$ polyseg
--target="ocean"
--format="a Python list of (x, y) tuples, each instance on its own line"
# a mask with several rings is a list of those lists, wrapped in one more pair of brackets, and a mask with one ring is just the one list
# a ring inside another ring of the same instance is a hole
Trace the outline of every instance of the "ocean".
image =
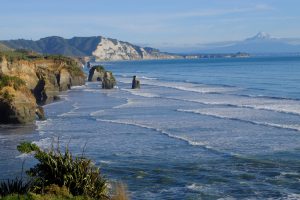
[[(33, 141), (43, 148), (49, 147), (58, 137), (61, 145), (68, 144), (74, 154), (84, 154), (95, 161), (107, 179), (113, 181), (120, 181), (127, 185), (131, 199), (170, 199), (174, 200), (191, 199), (300, 199), (300, 57), (254, 57), (252, 58), (241, 58), (182, 60), (136, 61), (100, 63), (115, 74), (118, 84), (115, 90), (102, 90), (99, 83), (87, 83), (83, 86), (73, 87), (70, 91), (61, 93), (61, 100), (44, 106), (47, 116), (47, 121), (37, 121), (34, 126), (0, 126), (0, 168), (1, 178), (5, 178), (20, 175), (24, 162), (25, 168), (34, 165), (34, 160), (17, 152), (16, 147), (19, 142), (27, 140)], [(141, 81), (141, 89), (137, 90), (130, 89), (133, 74)]]

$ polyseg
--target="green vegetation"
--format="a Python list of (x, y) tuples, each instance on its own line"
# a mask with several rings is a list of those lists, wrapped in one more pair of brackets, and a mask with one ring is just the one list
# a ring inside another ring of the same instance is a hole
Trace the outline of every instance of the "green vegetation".
[(92, 67), (98, 72), (105, 72), (105, 68), (101, 65), (97, 65)]
[(45, 55), (44, 58), (47, 59), (54, 60), (56, 62), (62, 62), (66, 63), (66, 67), (65, 68), (70, 72), (72, 76), (84, 76), (84, 74), (81, 69), (78, 65), (78, 63), (73, 59), (65, 56), (59, 55)]
[(41, 150), (37, 145), (27, 142), (23, 142), (17, 147), (20, 152), (25, 153), (33, 153), (35, 158), (39, 163), (29, 170), (28, 169), (27, 174), (34, 180), (30, 190), (35, 193), (41, 194), (49, 187), (56, 184), (59, 188), (66, 187), (70, 192), (74, 196), (79, 196), (81, 195), (96, 199), (109, 199), (108, 194), (106, 183), (106, 180), (101, 176), (99, 168), (95, 167), (90, 159), (80, 156), (73, 157), (67, 147), (64, 153), (61, 152), (58, 144), (56, 148), (52, 146), (51, 150), (47, 151)]
[(31, 40), (27, 40), (21, 39), (17, 40), (1, 41), (1, 43), (10, 48), (17, 49), (27, 47), (25, 48), (40, 53), (53, 54), (61, 54), (67, 56), (91, 56), (93, 51), (96, 49), (101, 40), (101, 37), (75, 37), (71, 39), (66, 39), (55, 36), (50, 37), (46, 37), (36, 41)]
[(37, 159), (38, 163), (26, 172), (30, 181), (25, 181), (19, 178), (0, 182), (0, 199), (12, 200), (17, 199), (50, 200), (70, 199), (79, 200), (83, 199), (88, 200), (107, 200), (111, 199), (115, 200), (128, 199), (122, 197), (128, 197), (123, 187), (116, 188), (115, 195), (109, 197), (106, 179), (101, 176), (99, 168), (93, 165), (92, 161), (83, 156), (72, 156), (67, 146), (62, 153), (58, 143), (55, 148), (52, 144), (52, 148), (48, 151), (40, 149), (35, 143), (23, 142), (16, 148), (22, 153), (28, 153), (33, 154), (35, 159)]
[(26, 182), (19, 178), (15, 178), (17, 179), (11, 180), (2, 181), (0, 184), (0, 197), (2, 196), (6, 196), (12, 194), (24, 194), (28, 193), (30, 186), (31, 182)]
[(30, 181), (24, 181), (18, 178), (0, 182), (0, 199), (11, 200), (17, 199), (32, 200), (61, 200), (66, 199), (83, 200), (110, 200), (108, 199), (117, 200), (128, 199), (123, 185), (116, 187), (115, 195), (109, 196), (106, 179), (101, 176), (99, 168), (95, 167), (90, 159), (88, 159), (83, 156), (72, 156), (67, 146), (62, 153), (58, 143), (55, 148), (52, 144), (52, 148), (48, 151), (40, 149), (35, 143), (23, 142), (16, 148), (22, 153), (28, 153), (33, 154), (38, 163), (26, 172)]
[(1, 43), (0, 44), (0, 51), (8, 51), (12, 50), (12, 49), (5, 45)]
[(62, 62), (66, 63), (66, 67), (69, 72), (74, 76), (84, 76), (84, 74), (76, 61), (72, 58), (60, 55), (43, 55), (35, 53), (35, 52), (22, 49), (17, 49), (19, 50), (9, 51), (0, 51), (0, 63), (3, 59), (4, 56), (8, 62), (12, 63), (15, 61), (25, 60), (28, 61), (32, 61), (40, 59), (50, 60), (54, 60), (54, 62)]
[(9, 76), (1, 74), (0, 75), (0, 89), (4, 88), (2, 87), (10, 86), (12, 87), (16, 90), (18, 90), (20, 87), (25, 85), (25, 81), (24, 81), (18, 77), (13, 76)]
[(0, 51), (0, 60), (1, 62), (4, 56), (7, 60), (7, 61), (11, 63), (15, 61), (24, 60), (30, 61), (31, 60), (39, 59), (43, 58), (43, 56), (34, 52), (21, 49), (17, 50), (11, 51)]

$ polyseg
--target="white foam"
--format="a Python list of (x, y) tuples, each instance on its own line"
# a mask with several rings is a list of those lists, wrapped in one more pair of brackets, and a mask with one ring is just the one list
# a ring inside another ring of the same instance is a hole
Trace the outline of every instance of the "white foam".
[[(234, 87), (211, 86), (209, 85), (199, 84), (180, 82), (166, 82), (155, 80), (144, 80), (142, 84), (164, 87), (172, 88), (184, 91), (188, 91), (193, 92), (205, 94), (218, 93), (218, 96), (212, 96), (206, 95), (199, 98), (192, 99), (178, 98), (178, 100), (182, 100), (191, 102), (195, 102), (210, 105), (228, 105), (249, 108), (260, 110), (267, 110), (286, 113), (300, 115), (300, 101), (288, 99), (277, 99), (265, 97), (238, 96), (224, 94), (223, 93), (237, 91), (241, 89)], [(141, 92), (133, 91), (128, 91), (135, 95), (143, 96), (148, 97), (155, 97), (159, 95), (155, 94), (151, 94)], [(123, 78), (121, 82), (127, 83), (131, 83), (132, 80)]]
[(71, 111), (58, 115), (58, 117), (63, 117), (74, 116), (78, 116), (78, 113), (77, 113), (73, 111)]
[(158, 86), (162, 87), (173, 88), (179, 90), (194, 92), (201, 93), (222, 93), (227, 92), (240, 90), (237, 88), (231, 87), (213, 86), (208, 85), (191, 83), (181, 82), (167, 82), (155, 80), (146, 80), (142, 82), (144, 83), (143, 84)]
[(189, 189), (195, 191), (202, 191), (204, 187), (200, 185), (198, 185), (195, 183), (194, 183), (190, 185), (185, 186)]
[(91, 111), (90, 116), (98, 116), (102, 115), (105, 111), (103, 110), (100, 110), (92, 112)]
[(133, 105), (134, 103), (134, 101), (130, 99), (126, 99), (126, 103), (116, 106), (113, 107), (113, 109), (117, 109), (129, 107)]
[(101, 160), (98, 162), (105, 164), (112, 164), (114, 162), (107, 160)]
[(300, 198), (300, 194), (292, 193), (293, 194), (288, 194), (286, 198), (283, 199), (290, 200), (299, 200)]
[[(238, 107), (243, 108), (249, 108), (259, 110), (266, 110), (284, 113), (300, 115), (300, 101), (290, 100), (266, 99), (267, 98), (256, 98), (242, 97), (238, 98), (237, 96), (234, 100), (234, 98), (226, 99), (227, 96), (220, 96), (220, 97), (212, 99), (208, 98), (198, 99), (191, 99), (179, 98), (176, 100), (180, 100), (190, 102), (194, 102), (203, 104), (208, 105), (226, 105)], [(169, 99), (173, 99), (175, 98), (171, 98)]]
[(143, 92), (142, 90), (125, 89), (122, 89), (120, 90), (126, 91), (134, 95), (143, 97), (152, 98), (160, 97), (159, 95), (152, 93)]
[(85, 89), (82, 91), (86, 92), (97, 93), (101, 93), (102, 92), (100, 88), (98, 89)]
[(149, 80), (157, 80), (157, 78), (148, 77), (144, 76), (139, 77), (142, 79)]
[(194, 141), (189, 138), (183, 136), (173, 135), (170, 133), (166, 131), (159, 128), (152, 127), (134, 122), (135, 121), (119, 120), (111, 120), (101, 119), (97, 119), (97, 121), (112, 123), (122, 124), (126, 125), (130, 125), (139, 127), (155, 131), (163, 134), (166, 135), (171, 138), (180, 140), (186, 142), (190, 145), (195, 146), (200, 146), (209, 149), (213, 149), (212, 147), (208, 146), (209, 145), (205, 143), (200, 141)]
[(82, 89), (87, 87), (87, 85), (83, 85), (79, 86), (72, 86), (71, 89)]
[[(224, 119), (237, 120), (246, 122), (258, 125), (268, 126), (277, 128), (288, 129), (299, 131), (300, 131), (300, 124), (294, 124), (292, 125), (288, 124), (279, 124), (267, 122), (262, 122), (251, 120), (244, 119), (241, 117), (234, 117), (227, 115), (218, 113), (214, 113), (212, 109), (212, 111), (210, 111), (203, 109), (197, 109), (189, 110), (181, 109), (177, 109), (177, 111), (181, 112), (185, 112), (198, 114), (202, 115), (211, 116)], [(232, 114), (231, 112), (230, 114)]]
[(50, 138), (49, 137), (41, 139), (37, 141), (32, 142), (41, 148), (43, 149), (48, 148), (51, 146), (53, 140)]
[(41, 121), (36, 121), (35, 123), (37, 127), (36, 130), (40, 132), (40, 131), (44, 130), (44, 128), (52, 123), (52, 119), (49, 119)]

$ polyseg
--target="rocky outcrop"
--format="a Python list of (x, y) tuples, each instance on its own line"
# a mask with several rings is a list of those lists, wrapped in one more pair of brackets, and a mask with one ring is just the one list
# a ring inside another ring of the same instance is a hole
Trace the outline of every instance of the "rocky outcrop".
[(98, 65), (90, 68), (89, 73), (88, 81), (92, 81), (93, 82), (98, 81), (102, 82), (102, 89), (112, 89), (116, 85), (116, 81), (114, 76), (113, 76), (112, 72), (108, 71), (105, 70), (103, 66), (99, 65)]
[(102, 81), (105, 73), (105, 70), (103, 66), (98, 65), (96, 66), (90, 67), (88, 81), (94, 82), (97, 81)]
[(135, 75), (134, 77), (133, 75), (132, 85), (132, 89), (140, 89), (140, 80), (137, 80)]
[[(85, 76), (76, 61), (70, 58), (59, 56), (44, 56), (36, 54), (32, 55), (25, 52), (0, 52), (0, 101), (0, 111), (1, 115), (0, 123), (26, 123), (34, 121), (36, 117), (40, 119), (45, 119), (44, 114), (41, 107), (36, 106), (38, 105), (42, 105), (50, 102), (56, 99), (60, 91), (63, 91), (71, 88), (71, 86), (82, 85), (85, 83)], [(23, 82), (22, 87), (15, 88), (14, 81)]]
[(25, 83), (20, 79), (16, 77), (10, 77), (2, 75), (0, 77), (0, 123), (7, 123), (22, 124), (31, 122), (35, 120), (36, 116), (36, 101), (30, 90), (26, 87)]
[(104, 74), (104, 76), (102, 82), (102, 89), (113, 89), (116, 84), (116, 81), (112, 73), (113, 72), (106, 71)]
[(39, 120), (46, 120), (45, 114), (44, 110), (42, 106), (37, 106), (36, 108), (36, 112), (35, 112)]
[(112, 61), (121, 60), (141, 60), (145, 59), (149, 60), (158, 59), (171, 59), (182, 58), (181, 56), (164, 53), (161, 52), (157, 49), (147, 47), (145, 48), (134, 45), (127, 42), (124, 42), (112, 39), (102, 37), (101, 40), (96, 49), (92, 54), (95, 57), (96, 61), (108, 60)]

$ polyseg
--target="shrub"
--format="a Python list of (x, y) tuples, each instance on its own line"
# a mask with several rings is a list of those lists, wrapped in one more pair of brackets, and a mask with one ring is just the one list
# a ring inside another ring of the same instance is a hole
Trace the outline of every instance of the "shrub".
[(105, 70), (103, 66), (102, 65), (98, 65), (93, 67), (97, 72), (105, 72)]
[(57, 145), (57, 148), (52, 147), (49, 151), (44, 151), (34, 144), (26, 142), (24, 142), (18, 146), (18, 150), (23, 153), (28, 153), (33, 152), (35, 158), (40, 162), (32, 168), (28, 172), (27, 170), (28, 175), (35, 179), (34, 184), (33, 191), (37, 193), (41, 193), (46, 189), (44, 188), (52, 185), (56, 185), (60, 187), (64, 186), (68, 188), (71, 194), (75, 196), (82, 195), (97, 199), (110, 199), (107, 195), (107, 190), (106, 181), (100, 174), (99, 168), (95, 167), (90, 159), (78, 156), (74, 157), (72, 155), (66, 147), (64, 154), (61, 151), (59, 145)]
[(1, 51), (0, 54), (0, 62), (4, 56), (6, 58), (8, 62), (12, 63), (13, 61), (20, 60), (29, 60), (27, 61), (43, 58), (43, 56), (34, 52), (23, 49), (17, 49), (19, 50), (5, 51)]
[(18, 90), (20, 87), (25, 85), (25, 81), (24, 81), (18, 77), (12, 76), (3, 75), (3, 74), (1, 75), (0, 73), (0, 89), (7, 86), (11, 86), (12, 87), (16, 90)]
[(16, 178), (11, 180), (9, 179), (5, 181), (0, 182), (0, 197), (6, 196), (12, 194), (25, 194), (29, 191), (31, 184), (31, 182), (26, 182), (22, 180), (24, 179), (16, 177), (18, 178)]

